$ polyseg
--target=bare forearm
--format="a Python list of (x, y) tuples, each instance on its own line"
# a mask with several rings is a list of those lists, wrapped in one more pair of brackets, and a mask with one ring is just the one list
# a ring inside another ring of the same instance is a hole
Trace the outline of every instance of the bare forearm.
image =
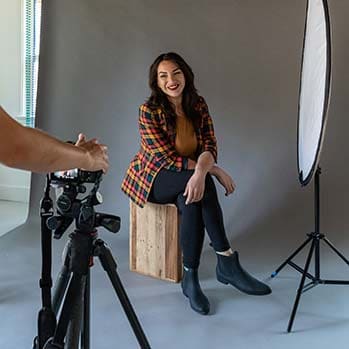
[(80, 134), (78, 141), (75, 145), (65, 143), (49, 135), (42, 131), (25, 127), (21, 125), (7, 114), (0, 106), (0, 162), (8, 166), (38, 172), (50, 172), (75, 168), (81, 168), (88, 171), (95, 171), (102, 170), (106, 173), (109, 167), (107, 148), (104, 144), (100, 144), (97, 139), (86, 140), (85, 135)]
[(213, 155), (208, 151), (201, 153), (200, 156), (199, 156), (195, 167), (195, 171), (200, 172), (206, 175), (212, 168), (214, 164), (215, 164)]
[(1, 143), (0, 150), (0, 162), (8, 166), (38, 172), (47, 172), (87, 166), (88, 158), (85, 150), (79, 147), (69, 144), (60, 141), (39, 130), (25, 127), (21, 125), (13, 119), (0, 107), (0, 139)]
[(219, 172), (220, 168), (217, 164), (213, 164), (213, 165), (209, 171), (210, 174), (214, 176), (217, 176), (218, 172)]
[(15, 138), (19, 141), (14, 141), (14, 146), (11, 150), (11, 155), (8, 160), (7, 165), (13, 167), (20, 168), (37, 172), (49, 172), (69, 169), (77, 167), (87, 167), (87, 153), (82, 149), (73, 145), (62, 142), (37, 129), (23, 128), (17, 132), (21, 135)]

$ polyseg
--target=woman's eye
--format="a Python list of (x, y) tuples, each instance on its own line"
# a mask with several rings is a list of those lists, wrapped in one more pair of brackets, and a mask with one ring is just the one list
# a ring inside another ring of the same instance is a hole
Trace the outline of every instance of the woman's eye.
[(166, 75), (161, 75), (158, 77), (162, 78), (166, 78)]

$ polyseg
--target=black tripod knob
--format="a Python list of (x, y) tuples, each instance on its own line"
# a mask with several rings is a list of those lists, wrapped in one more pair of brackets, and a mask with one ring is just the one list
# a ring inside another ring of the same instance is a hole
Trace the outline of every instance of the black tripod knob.
[(60, 227), (64, 220), (64, 217), (62, 216), (53, 216), (49, 218), (48, 218), (46, 223), (47, 227), (51, 230), (55, 230)]
[(109, 214), (100, 213), (96, 213), (96, 222), (95, 226), (98, 227), (98, 226), (102, 226), (111, 232), (116, 233), (120, 230), (121, 221), (120, 217)]

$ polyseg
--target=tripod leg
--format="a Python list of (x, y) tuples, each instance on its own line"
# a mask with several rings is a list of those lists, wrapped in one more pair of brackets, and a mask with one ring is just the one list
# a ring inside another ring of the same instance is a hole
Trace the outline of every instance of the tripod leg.
[(55, 285), (53, 296), (53, 301), (52, 301), (54, 313), (57, 315), (61, 306), (64, 295), (68, 286), (69, 281), (70, 279), (71, 273), (66, 266), (63, 266), (57, 278)]
[[(45, 349), (60, 347), (64, 348), (64, 341), (67, 332), (69, 321), (71, 318), (71, 312), (75, 305), (81, 302), (82, 294), (84, 283), (84, 275), (74, 273), (70, 281), (66, 296), (63, 305), (59, 320), (56, 329), (54, 336), (49, 346), (45, 347)], [(80, 330), (78, 333), (73, 334), (79, 338)]]
[(297, 310), (299, 303), (299, 302), (304, 285), (306, 277), (309, 267), (313, 253), (315, 245), (315, 240), (313, 240), (310, 248), (309, 252), (304, 269), (304, 270), (299, 287), (297, 291), (297, 293), (293, 309), (291, 315), (288, 325), (287, 332), (291, 332), (294, 320)]
[(81, 329), (81, 349), (90, 349), (90, 271), (89, 269), (86, 279), (83, 307), (83, 319)]
[(83, 311), (84, 298), (86, 282), (86, 277), (84, 276), (82, 280), (82, 284), (81, 293), (77, 301), (74, 305), (73, 309), (71, 309), (71, 319), (68, 326), (66, 338), (66, 347), (70, 349), (79, 349), (82, 319)]
[(116, 270), (117, 266), (109, 248), (106, 247), (103, 241), (99, 239), (95, 243), (96, 248), (95, 253), (99, 258), (104, 269), (107, 273), (115, 290), (123, 308), (131, 326), (142, 349), (149, 349), (151, 348), (140, 324), (135, 313), (125, 290), (118, 275)]
[(63, 265), (60, 271), (56, 280), (53, 295), (52, 305), (54, 313), (57, 315), (61, 306), (63, 298), (66, 292), (71, 275), (71, 272), (69, 268), (70, 258), (70, 251), (71, 245), (69, 240), (65, 247), (63, 255)]
[(293, 258), (309, 243), (312, 239), (312, 237), (308, 237), (304, 243), (293, 253), (274, 271), (271, 275), (272, 278), (276, 276)]

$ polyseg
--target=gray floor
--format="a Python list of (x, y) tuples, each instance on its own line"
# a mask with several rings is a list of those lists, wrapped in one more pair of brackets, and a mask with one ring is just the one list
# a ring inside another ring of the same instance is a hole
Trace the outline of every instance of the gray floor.
[[(274, 280), (267, 280), (274, 290), (271, 296), (255, 297), (242, 294), (230, 287), (217, 283), (214, 276), (215, 257), (210, 249), (206, 248), (203, 254), (201, 270), (202, 286), (210, 300), (213, 308), (210, 316), (201, 316), (191, 311), (186, 300), (181, 294), (179, 285), (164, 282), (132, 273), (128, 269), (128, 241), (125, 233), (115, 235), (102, 231), (99, 235), (109, 243), (118, 262), (118, 271), (121, 278), (149, 340), (152, 348), (189, 348), (193, 349), (230, 348), (293, 348), (346, 348), (349, 335), (349, 311), (348, 290), (347, 286), (319, 286), (303, 295), (294, 326), (294, 332), (289, 335), (285, 332), (299, 279), (299, 274), (288, 267)], [(40, 294), (38, 286), (41, 265), (39, 221), (32, 221), (3, 236), (0, 241), (0, 254), (1, 258), (0, 277), (0, 348), (13, 349), (31, 348), (31, 343), (36, 331), (36, 319), (40, 304)], [(125, 349), (138, 347), (136, 340), (104, 273), (96, 260), (92, 278), (92, 348), (100, 349), (120, 348)], [(275, 241), (270, 232), (261, 233), (257, 236), (249, 235), (235, 241), (235, 245), (240, 249), (243, 265), (261, 279), (265, 279), (296, 245), (294, 236), (292, 244), (286, 241)], [(334, 278), (349, 278), (349, 273), (345, 265), (332, 254), (326, 251), (323, 257), (324, 265), (324, 276), (329, 275)], [(67, 236), (62, 239), (54, 242), (54, 273), (59, 269), (61, 252)], [(349, 255), (349, 245), (340, 247)], [(299, 238), (299, 244), (305, 236), (301, 232)], [(303, 254), (300, 261), (305, 259)]]

